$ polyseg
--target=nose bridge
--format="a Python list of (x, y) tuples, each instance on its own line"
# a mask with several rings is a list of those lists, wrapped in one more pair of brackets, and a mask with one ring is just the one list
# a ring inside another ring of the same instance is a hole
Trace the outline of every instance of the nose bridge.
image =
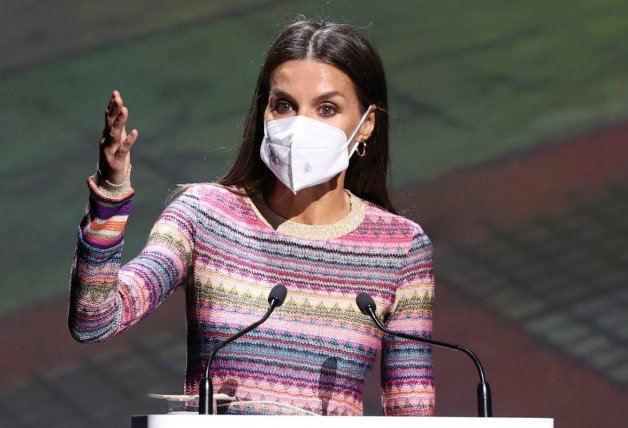
[(313, 119), (316, 119), (316, 106), (314, 106), (309, 102), (298, 103), (297, 113), (297, 116), (301, 116), (306, 117)]
[(316, 111), (318, 107), (318, 103), (316, 99), (318, 94), (312, 89), (314, 88), (305, 87), (293, 94), (295, 103), (296, 115), (306, 117), (313, 119), (317, 119)]

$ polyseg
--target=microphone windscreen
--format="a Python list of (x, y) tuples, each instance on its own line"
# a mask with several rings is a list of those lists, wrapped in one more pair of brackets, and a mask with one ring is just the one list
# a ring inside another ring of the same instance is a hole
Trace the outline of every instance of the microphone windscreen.
[(356, 303), (361, 312), (366, 315), (370, 315), (368, 310), (369, 306), (373, 308), (374, 312), (376, 309), (376, 305), (374, 301), (370, 295), (365, 292), (362, 292), (357, 295), (356, 299)]
[(272, 288), (269, 294), (268, 300), (269, 304), (273, 304), (273, 300), (275, 302), (274, 307), (278, 307), (282, 305), (287, 295), (287, 289), (283, 284), (278, 284)]

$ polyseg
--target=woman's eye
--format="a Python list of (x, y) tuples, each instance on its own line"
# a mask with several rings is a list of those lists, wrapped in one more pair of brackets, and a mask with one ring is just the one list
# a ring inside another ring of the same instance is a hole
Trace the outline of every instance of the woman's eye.
[(283, 114), (288, 113), (292, 111), (292, 107), (289, 102), (283, 101), (277, 101), (275, 104), (275, 109), (278, 113)]
[(319, 113), (323, 116), (331, 116), (337, 113), (337, 110), (335, 106), (326, 104), (327, 105), (322, 105), (319, 109)]

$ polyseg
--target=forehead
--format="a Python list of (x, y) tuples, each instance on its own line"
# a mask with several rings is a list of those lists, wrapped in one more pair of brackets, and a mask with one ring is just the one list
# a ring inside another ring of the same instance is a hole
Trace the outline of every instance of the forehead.
[(296, 95), (301, 94), (305, 96), (310, 95), (314, 97), (327, 92), (338, 91), (347, 97), (355, 98), (356, 96), (353, 83), (348, 75), (339, 69), (329, 64), (313, 59), (299, 59), (286, 61), (275, 68), (271, 74), (270, 79), (270, 87), (271, 91), (278, 90), (290, 93)]

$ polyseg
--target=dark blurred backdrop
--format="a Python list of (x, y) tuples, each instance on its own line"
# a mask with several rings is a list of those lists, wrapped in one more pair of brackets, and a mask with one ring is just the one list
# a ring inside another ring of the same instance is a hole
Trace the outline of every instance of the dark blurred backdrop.
[[(130, 123), (142, 133), (134, 154), (133, 182), (138, 195), (126, 235), (126, 259), (140, 251), (150, 227), (178, 182), (211, 181), (224, 172), (234, 155), (260, 64), (271, 36), (298, 14), (344, 21), (360, 27), (379, 49), (387, 69), (391, 96), (393, 181), (396, 198), (406, 215), (422, 224), (434, 242), (437, 282), (434, 337), (467, 344), (482, 357), (493, 391), (495, 416), (554, 417), (559, 428), (628, 427), (628, 42), (628, 2), (616, 0), (347, 1), (148, 0), (95, 2), (23, 0), (19, 2), (0, 1), (0, 100), (1, 178), (5, 201), (1, 217), (0, 360), (0, 427), (128, 427), (130, 414), (163, 412), (165, 404), (145, 397), (149, 393), (181, 393), (185, 355), (184, 300), (180, 291), (140, 325), (102, 345), (80, 345), (72, 341), (66, 327), (68, 278), (78, 224), (87, 198), (85, 179), (95, 170), (103, 109), (113, 88), (121, 90), (131, 111)], [(439, 416), (474, 416), (476, 373), (465, 356), (434, 350)], [(379, 414), (378, 378), (373, 373), (366, 399), (366, 414)]]

